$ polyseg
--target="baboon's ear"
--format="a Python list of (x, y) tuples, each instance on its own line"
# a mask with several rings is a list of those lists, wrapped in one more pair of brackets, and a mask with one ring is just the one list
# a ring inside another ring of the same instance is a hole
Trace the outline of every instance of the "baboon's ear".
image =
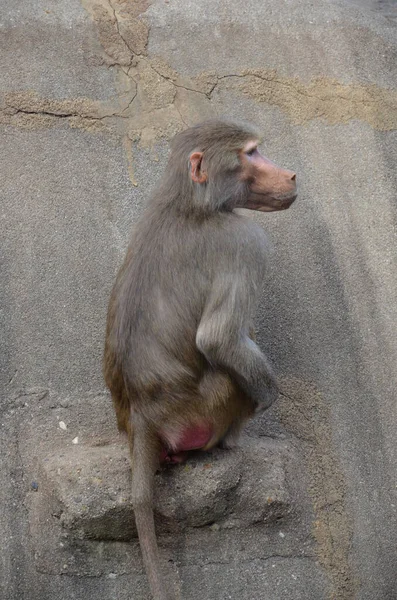
[(197, 183), (201, 184), (206, 182), (208, 177), (204, 169), (202, 169), (202, 164), (203, 152), (193, 152), (190, 157), (190, 163), (191, 169), (190, 171), (192, 180)]

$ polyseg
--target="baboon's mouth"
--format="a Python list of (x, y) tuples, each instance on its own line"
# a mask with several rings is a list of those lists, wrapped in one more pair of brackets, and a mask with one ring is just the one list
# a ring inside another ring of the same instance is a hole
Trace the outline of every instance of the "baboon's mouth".
[(252, 199), (248, 201), (244, 207), (251, 210), (255, 210), (261, 212), (272, 212), (281, 210), (285, 210), (289, 208), (297, 198), (297, 193), (291, 195), (285, 195), (274, 197), (268, 197), (264, 199), (260, 199), (259, 194), (257, 199)]

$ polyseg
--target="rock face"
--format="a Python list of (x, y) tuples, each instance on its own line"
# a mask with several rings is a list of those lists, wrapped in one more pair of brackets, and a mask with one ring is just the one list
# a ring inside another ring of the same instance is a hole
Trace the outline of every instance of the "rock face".
[[(308, 523), (303, 519), (304, 501), (297, 510), (296, 496), (299, 488), (287, 484), (288, 474), (302, 468), (295, 450), (288, 442), (259, 437), (255, 431), (255, 437), (245, 437), (240, 447), (231, 451), (215, 450), (209, 453), (193, 453), (186, 464), (164, 467), (156, 476), (154, 509), (162, 560), (178, 561), (189, 597), (195, 597), (198, 587), (204, 586), (209, 598), (214, 590), (230, 589), (230, 597), (249, 599), (256, 590), (278, 589), (282, 570), (288, 567), (303, 587), (306, 576), (311, 578), (312, 599), (325, 598), (329, 585), (323, 573), (313, 562), (311, 545), (308, 541)], [(134, 598), (145, 599), (148, 594), (146, 580), (143, 574), (130, 497), (130, 468), (127, 449), (118, 443), (95, 447), (74, 445), (42, 458), (37, 466), (36, 477), (27, 498), (30, 545), (36, 571), (53, 581), (61, 575), (78, 581), (104, 579), (123, 589), (123, 578), (127, 576), (134, 585)], [(240, 582), (237, 587), (219, 574), (218, 562), (229, 566), (238, 576)], [(175, 586), (179, 576), (169, 568), (170, 585)], [(199, 566), (206, 579), (200, 583)], [(287, 533), (292, 526), (294, 534)]]
[(287, 212), (252, 216), (267, 230), (273, 251), (257, 321), (258, 340), (280, 375), (282, 394), (273, 409), (248, 426), (240, 451), (193, 457), (185, 466), (164, 470), (157, 476), (155, 505), (160, 547), (177, 600), (394, 600), (397, 596), (397, 404), (396, 400), (397, 326), (396, 194), (397, 180), (397, 14), (394, 0), (262, 0), (199, 0), (70, 0), (66, 2), (3, 0), (0, 33), (0, 240), (0, 598), (6, 600), (133, 600), (149, 600), (129, 501), (129, 462), (117, 434), (111, 402), (104, 388), (101, 367), (107, 300), (134, 222), (166, 165), (170, 136), (194, 122), (218, 114), (254, 121), (263, 131), (265, 155), (298, 174), (299, 198)]
[[(246, 527), (256, 524), (274, 524), (279, 519), (286, 518), (291, 510), (289, 494), (286, 487), (285, 472), (281, 456), (270, 452), (266, 445), (258, 443), (235, 451), (215, 451), (210, 454), (203, 454), (184, 465), (165, 468), (156, 477), (155, 511), (156, 525), (159, 534), (176, 533), (186, 529), (210, 526), (215, 529), (223, 528), (227, 529)], [(47, 521), (50, 514), (55, 525), (59, 523), (62, 529), (80, 539), (128, 541), (136, 537), (130, 494), (130, 466), (126, 451), (119, 445), (92, 448), (72, 448), (67, 452), (43, 459), (39, 472), (39, 488), (31, 518), (37, 530)]]

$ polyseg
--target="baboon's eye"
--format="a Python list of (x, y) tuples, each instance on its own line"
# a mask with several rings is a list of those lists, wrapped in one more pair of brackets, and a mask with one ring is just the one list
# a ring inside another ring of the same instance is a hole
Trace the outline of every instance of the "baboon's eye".
[(252, 148), (246, 152), (247, 157), (248, 156), (252, 156), (258, 151), (257, 148), (258, 147), (254, 147)]

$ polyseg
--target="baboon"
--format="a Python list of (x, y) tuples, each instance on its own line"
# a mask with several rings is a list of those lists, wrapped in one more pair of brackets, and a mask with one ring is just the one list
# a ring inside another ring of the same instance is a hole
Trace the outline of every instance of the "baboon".
[(175, 137), (164, 176), (135, 227), (124, 262), (118, 274), (109, 303), (104, 361), (104, 375), (114, 403), (119, 429), (128, 434), (132, 463), (132, 498), (140, 544), (151, 592), (155, 600), (170, 600), (161, 572), (153, 517), (152, 494), (155, 472), (161, 462), (181, 462), (188, 451), (198, 449), (207, 450), (219, 444), (227, 447), (235, 441), (245, 421), (255, 413), (269, 407), (277, 395), (277, 382), (271, 366), (251, 335), (252, 321), (265, 269), (267, 246), (264, 231), (253, 220), (234, 211), (239, 208), (268, 212), (287, 209), (296, 198), (296, 177), (294, 173), (280, 168), (260, 154), (258, 147), (260, 136), (254, 127), (228, 120), (216, 119), (191, 127)]

